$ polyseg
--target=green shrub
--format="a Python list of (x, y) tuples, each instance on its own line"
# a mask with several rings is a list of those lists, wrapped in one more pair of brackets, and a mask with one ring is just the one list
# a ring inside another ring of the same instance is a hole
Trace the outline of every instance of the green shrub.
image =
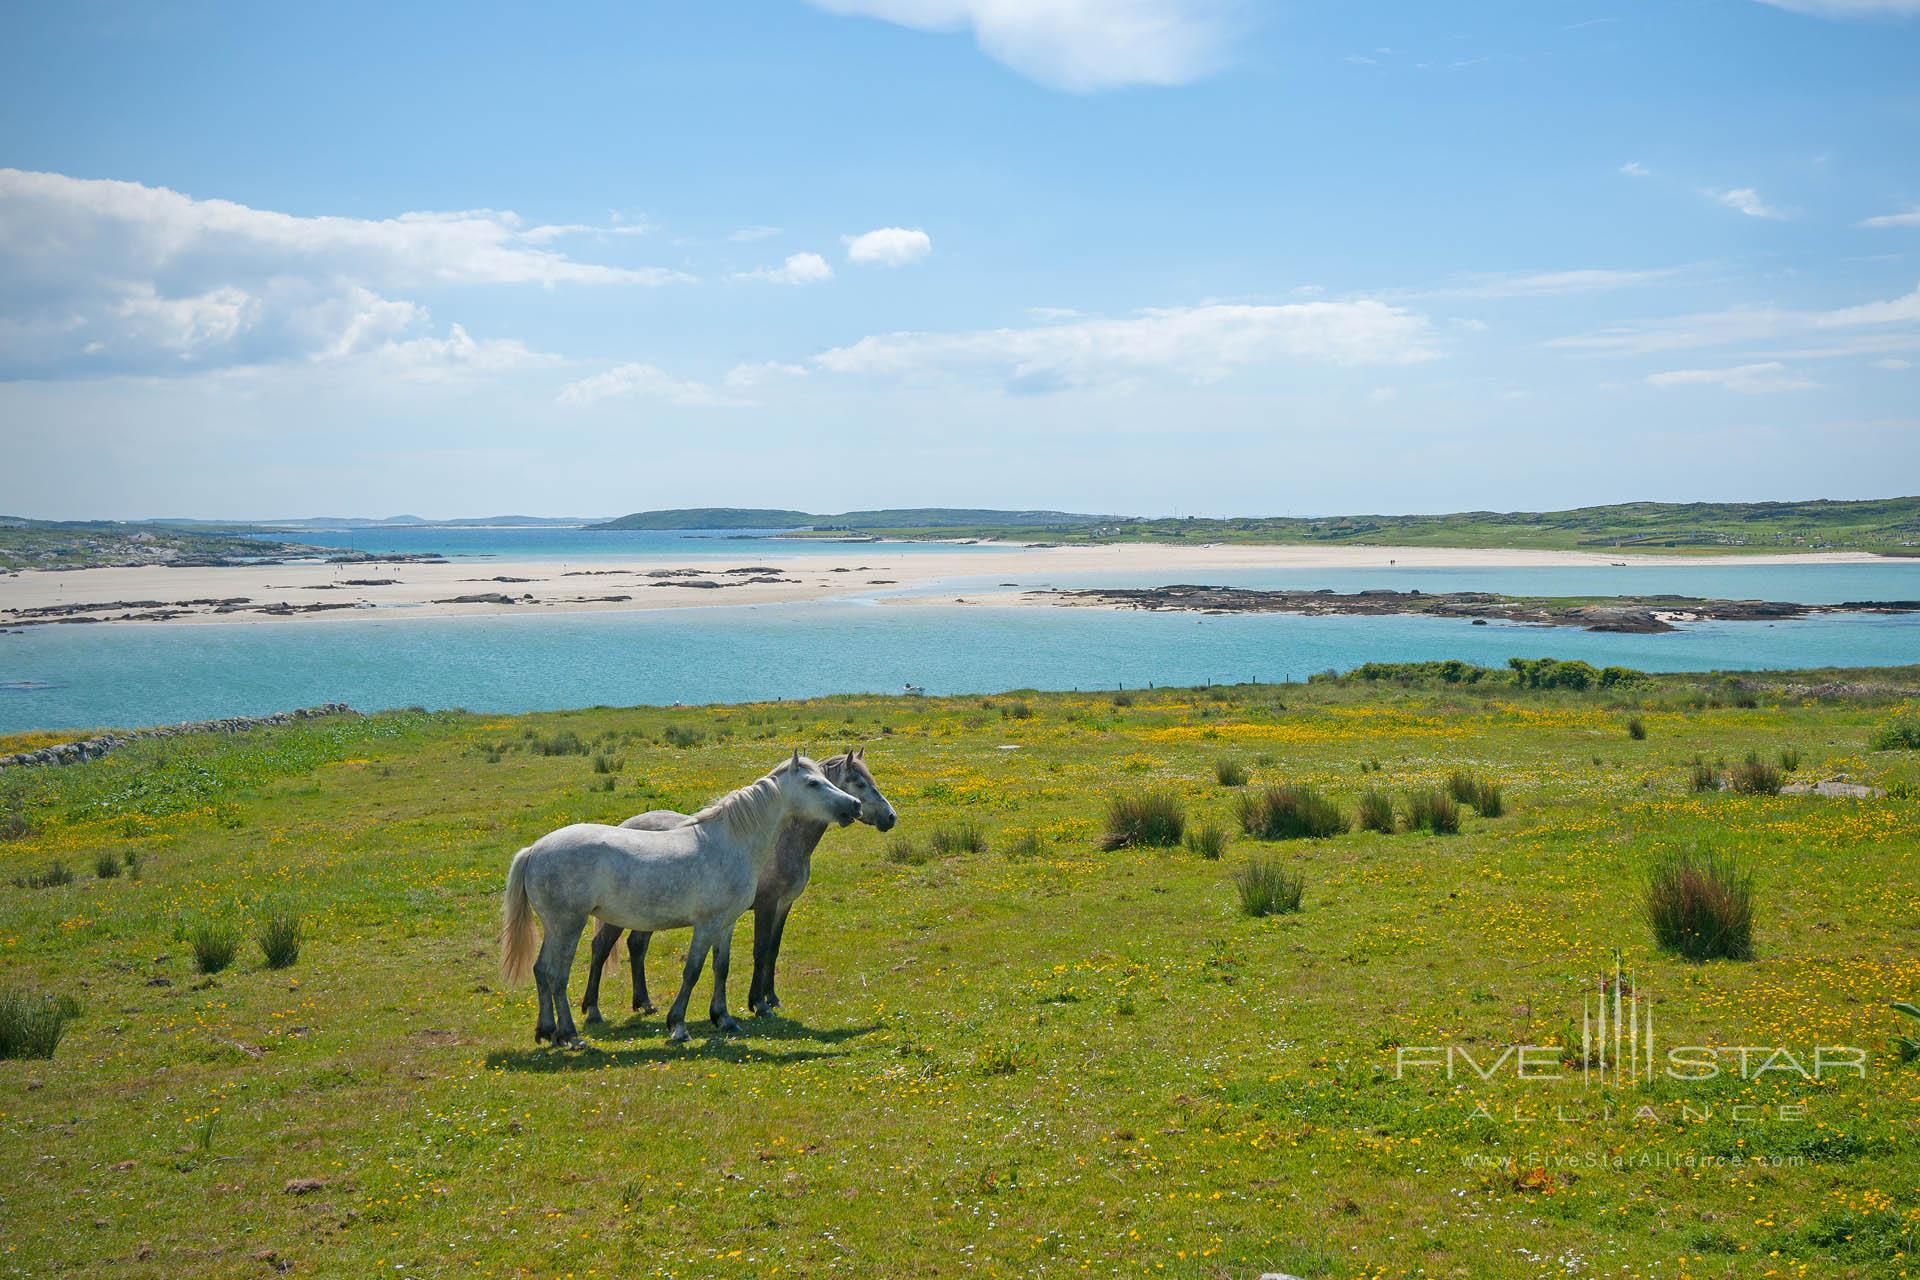
[(1636, 715), (1630, 718), (1627, 723), (1628, 736), (1633, 740), (1638, 741), (1645, 740), (1647, 736), (1647, 731), (1645, 723), (1642, 718)]
[(1032, 718), (1034, 714), (1032, 706), (1024, 700), (1015, 700), (1002, 707), (1001, 712), (1003, 719), (1010, 719), (1023, 720)]
[(122, 867), (119, 859), (112, 851), (104, 851), (97, 855), (95, 865), (96, 876), (101, 879), (115, 878), (121, 873)]
[(50, 997), (18, 987), (0, 990), (0, 1059), (27, 1058), (43, 1059), (52, 1057), (68, 1023), (80, 1014), (79, 1004), (69, 996)]
[(1877, 728), (1870, 739), (1871, 750), (1920, 750), (1920, 713), (1908, 712), (1893, 719)]
[(1782, 749), (1779, 755), (1780, 767), (1783, 773), (1791, 773), (1797, 771), (1801, 764), (1801, 755), (1798, 749), (1790, 747)]
[(662, 740), (668, 745), (683, 749), (695, 747), (704, 740), (704, 735), (699, 729), (680, 725), (669, 725), (662, 732)]
[(1240, 787), (1246, 785), (1250, 779), (1250, 774), (1243, 762), (1231, 757), (1223, 757), (1215, 761), (1215, 775), (1219, 784), (1228, 787)]
[(1233, 874), (1243, 913), (1254, 918), (1300, 911), (1304, 892), (1304, 874), (1290, 873), (1278, 858), (1253, 858)]
[(1447, 793), (1456, 803), (1469, 805), (1473, 802), (1477, 784), (1473, 776), (1457, 769), (1450, 775), (1446, 784)]
[(1689, 766), (1689, 789), (1696, 792), (1714, 791), (1719, 787), (1719, 776), (1715, 768), (1696, 756)]
[(1100, 841), (1101, 849), (1111, 850), (1129, 846), (1148, 847), (1170, 847), (1180, 843), (1185, 829), (1184, 803), (1171, 791), (1157, 790), (1109, 798), (1107, 828)]
[(1130, 693), (1120, 692), (1114, 695), (1112, 699), (1112, 705), (1118, 708), (1126, 708), (1134, 705), (1134, 698)]
[(1687, 851), (1663, 857), (1653, 865), (1646, 885), (1645, 912), (1658, 946), (1696, 962), (1715, 958), (1748, 959), (1752, 956), (1753, 875), (1723, 856)]
[(1378, 788), (1370, 788), (1359, 797), (1358, 824), (1361, 829), (1391, 834), (1396, 830), (1395, 812), (1390, 795)]
[(11, 841), (23, 839), (32, 834), (34, 830), (32, 823), (24, 814), (13, 809), (0, 812), (0, 841)]
[(1424, 830), (1439, 834), (1454, 834), (1460, 830), (1460, 814), (1458, 805), (1448, 793), (1437, 788), (1410, 792), (1406, 798), (1407, 826), (1408, 830)]
[(304, 931), (301, 918), (296, 912), (286, 909), (275, 909), (267, 914), (262, 920), (256, 937), (268, 968), (283, 969), (292, 966), (297, 960)]
[(983, 828), (977, 823), (970, 820), (962, 820), (936, 828), (930, 833), (928, 840), (931, 851), (935, 855), (944, 857), (963, 852), (977, 854), (986, 852), (987, 842)]
[(1245, 834), (1264, 839), (1319, 838), (1341, 834), (1348, 830), (1348, 821), (1336, 804), (1309, 786), (1298, 784), (1269, 786), (1259, 793), (1241, 795), (1237, 807), (1239, 821)]
[(607, 775), (618, 774), (624, 768), (624, 761), (606, 753), (594, 754), (592, 765), (594, 774)]
[(1228, 833), (1218, 825), (1209, 824), (1187, 832), (1185, 845), (1189, 851), (1206, 860), (1218, 860), (1222, 855), (1228, 841)]
[(216, 920), (202, 920), (193, 925), (188, 934), (187, 940), (194, 956), (196, 969), (203, 974), (212, 974), (222, 971), (231, 964), (237, 952), (239, 936), (232, 923)]
[(1781, 770), (1760, 760), (1756, 753), (1750, 752), (1744, 761), (1729, 772), (1728, 781), (1734, 791), (1746, 794), (1776, 794), (1780, 791), (1783, 781)]

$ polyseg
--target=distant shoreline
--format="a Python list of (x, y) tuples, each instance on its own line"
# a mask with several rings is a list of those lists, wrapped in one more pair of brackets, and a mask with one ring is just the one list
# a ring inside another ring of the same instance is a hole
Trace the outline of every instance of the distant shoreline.
[(1166, 574), (1162, 581), (1192, 581), (1212, 571), (1429, 568), (1600, 567), (1621, 563), (1642, 567), (1880, 563), (1886, 558), (1862, 552), (1672, 558), (1566, 551), (1291, 546), (1234, 544), (1181, 546), (1153, 543), (1039, 546), (1001, 543), (984, 549), (889, 554), (889, 543), (814, 544), (819, 554), (781, 555), (743, 548), (739, 563), (700, 564), (656, 554), (576, 562), (499, 557), (445, 561), (367, 560), (348, 564), (292, 563), (178, 567), (154, 566), (22, 571), (0, 577), (0, 627), (131, 625), (147, 622), (222, 624), (476, 616), (539, 616), (729, 605), (783, 604), (844, 598), (876, 598), (889, 605), (952, 604), (1022, 606), (1021, 599), (957, 585), (987, 579), (1028, 589), (1045, 588), (1056, 574), (1095, 582), (1102, 575)]

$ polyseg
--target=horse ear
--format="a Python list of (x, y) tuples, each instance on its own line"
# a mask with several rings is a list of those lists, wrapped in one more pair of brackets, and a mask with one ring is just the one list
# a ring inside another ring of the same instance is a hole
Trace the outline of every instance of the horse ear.
[(796, 768), (799, 766), (800, 758), (800, 751), (796, 746), (793, 750), (790, 766)]
[(864, 761), (864, 746), (856, 747), (853, 753), (854, 758), (860, 760)]

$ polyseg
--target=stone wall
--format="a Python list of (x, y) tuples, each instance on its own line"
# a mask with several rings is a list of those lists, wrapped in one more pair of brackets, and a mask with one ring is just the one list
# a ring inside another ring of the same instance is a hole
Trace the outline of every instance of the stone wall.
[(58, 744), (31, 751), (0, 757), (0, 768), (27, 765), (69, 765), (97, 759), (117, 747), (137, 740), (203, 733), (237, 733), (265, 726), (280, 725), (327, 716), (356, 714), (343, 702), (326, 704), (258, 717), (234, 717), (106, 734), (88, 739)]

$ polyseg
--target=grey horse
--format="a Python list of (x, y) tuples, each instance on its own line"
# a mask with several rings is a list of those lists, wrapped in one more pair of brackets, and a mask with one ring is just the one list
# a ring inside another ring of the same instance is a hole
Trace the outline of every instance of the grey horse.
[[(781, 1005), (775, 991), (775, 970), (789, 910), (808, 884), (812, 854), (828, 828), (826, 822), (790, 819), (779, 835), (775, 853), (759, 883), (754, 902), (753, 972), (749, 993), (749, 1009), (762, 1016)], [(895, 826), (898, 815), (878, 787), (864, 759), (863, 747), (829, 758), (820, 764), (829, 781), (861, 802), (859, 820), (885, 833)], [(623, 930), (619, 925), (601, 922), (592, 939), (587, 983), (581, 1008), (588, 1025), (603, 1021), (597, 1002), (603, 969), (618, 962), (616, 947)], [(632, 977), (632, 1009), (638, 1013), (654, 1012), (645, 977), (645, 959), (652, 933), (636, 929), (627, 937)], [(639, 830), (669, 830), (688, 821), (687, 815), (668, 810), (656, 810), (627, 819), (621, 827)]]
[[(501, 956), (502, 977), (511, 985), (533, 975), (540, 1000), (535, 1042), (579, 1043), (565, 990), (581, 933), (590, 916), (630, 929), (693, 928), (680, 991), (667, 1016), (669, 1040), (686, 1041), (685, 1008), (710, 950), (714, 958), (711, 1021), (722, 1031), (741, 1030), (726, 1008), (725, 992), (734, 924), (752, 903), (782, 830), (791, 819), (848, 825), (859, 815), (860, 802), (830, 782), (818, 765), (795, 752), (791, 759), (748, 786), (729, 794), (670, 830), (651, 831), (592, 824), (572, 824), (543, 837), (513, 856), (504, 896)], [(537, 950), (533, 917), (537, 914), (545, 935)]]

